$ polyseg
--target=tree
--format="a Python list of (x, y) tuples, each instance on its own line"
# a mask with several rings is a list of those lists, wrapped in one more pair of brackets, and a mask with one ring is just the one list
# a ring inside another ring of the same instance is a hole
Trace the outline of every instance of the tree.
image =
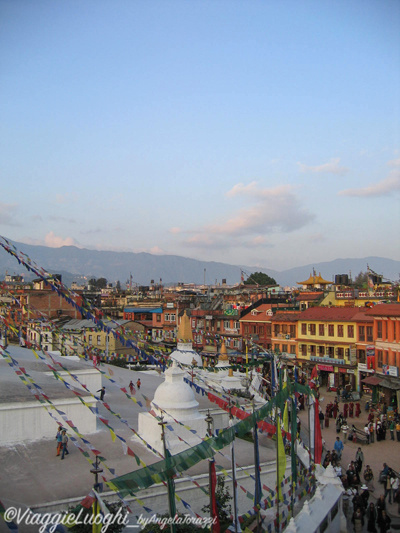
[(107, 279), (102, 277), (102, 278), (95, 279), (95, 278), (90, 279), (88, 283), (88, 286), (93, 288), (98, 289), (106, 288), (107, 286)]
[(244, 281), (245, 286), (246, 285), (277, 285), (276, 280), (266, 274), (262, 272), (256, 272), (252, 274)]
[(360, 272), (356, 277), (354, 283), (354, 287), (359, 289), (363, 289), (368, 287), (368, 273), (366, 272)]

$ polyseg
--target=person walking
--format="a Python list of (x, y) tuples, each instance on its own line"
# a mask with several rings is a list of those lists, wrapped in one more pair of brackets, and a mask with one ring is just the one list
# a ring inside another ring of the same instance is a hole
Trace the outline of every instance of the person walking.
[(384, 499), (386, 500), (387, 495), (389, 495), (389, 504), (393, 503), (392, 502), (392, 485), (394, 482), (394, 475), (391, 470), (388, 475), (386, 477), (385, 486)]
[(362, 510), (360, 506), (358, 506), (355, 510), (352, 517), (352, 521), (354, 528), (354, 532), (357, 533), (362, 533), (362, 529), (364, 524), (364, 520)]
[(105, 388), (104, 386), (99, 390), (96, 392), (100, 392), (100, 400), (103, 401), (104, 401), (105, 392)]
[(319, 412), (319, 419), (321, 430), (323, 430), (324, 424), (324, 420), (325, 418), (322, 410), (320, 407)]
[(336, 437), (336, 440), (334, 445), (334, 449), (338, 456), (338, 459), (341, 460), (342, 452), (344, 448), (343, 442), (341, 441), (339, 437)]
[(370, 533), (377, 533), (376, 524), (375, 526), (377, 514), (375, 507), (373, 503), (374, 502), (371, 502), (367, 510), (367, 531)]
[(66, 434), (66, 430), (64, 428), (62, 431), (62, 451), (61, 460), (63, 460), (65, 455), (68, 455), (69, 453), (68, 448), (67, 450), (68, 438)]
[(364, 428), (364, 432), (366, 437), (366, 441), (368, 445), (370, 442), (370, 433), (368, 423), (366, 422)]
[(141, 382), (140, 378), (139, 378), (136, 383), (138, 390), (139, 390), (141, 386)]
[(395, 423), (393, 419), (390, 423), (389, 428), (392, 442), (393, 441), (396, 439), (394, 439)]
[(384, 497), (384, 495), (380, 495), (379, 499), (378, 499), (376, 504), (377, 518), (377, 524), (380, 526), (383, 521), (384, 521), (383, 514), (386, 510), (386, 505)]
[(134, 391), (134, 385), (132, 381), (132, 379), (129, 384), (130, 394), (133, 395)]
[(400, 442), (400, 419), (399, 417), (396, 423), (396, 431), (397, 441)]
[(60, 456), (61, 451), (62, 447), (62, 428), (61, 424), (58, 428), (58, 430), (56, 436), (57, 447), (56, 452), (57, 450), (56, 456)]
[(356, 464), (356, 468), (358, 473), (360, 473), (362, 469), (362, 467), (364, 460), (364, 456), (360, 446), (358, 448), (355, 458)]
[(372, 420), (369, 424), (370, 438), (370, 443), (374, 443), (374, 423)]

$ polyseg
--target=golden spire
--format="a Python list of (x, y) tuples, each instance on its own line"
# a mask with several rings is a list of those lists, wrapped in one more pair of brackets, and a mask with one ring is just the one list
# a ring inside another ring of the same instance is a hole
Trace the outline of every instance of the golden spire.
[(227, 353), (226, 345), (225, 344), (225, 340), (223, 340), (222, 343), (220, 350), (220, 354), (218, 360), (219, 362), (224, 361), (229, 361)]
[(180, 341), (184, 343), (188, 343), (193, 342), (193, 336), (190, 324), (190, 320), (185, 311), (180, 322), (178, 330), (178, 342)]

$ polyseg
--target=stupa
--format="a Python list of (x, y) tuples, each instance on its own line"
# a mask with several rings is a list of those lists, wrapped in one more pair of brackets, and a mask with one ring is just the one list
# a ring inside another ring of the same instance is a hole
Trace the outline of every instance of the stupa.
[(177, 361), (180, 365), (190, 366), (197, 365), (200, 369), (202, 365), (202, 359), (193, 349), (193, 336), (190, 324), (190, 320), (185, 311), (178, 328), (177, 339), (177, 348), (170, 355), (170, 359)]
[(227, 375), (228, 373), (228, 368), (230, 365), (227, 353), (226, 345), (225, 344), (225, 340), (223, 340), (221, 345), (220, 352), (218, 359), (218, 364), (217, 362), (216, 368), (220, 369), (222, 368), (226, 368), (226, 370), (220, 370), (217, 372), (221, 375)]
[[(163, 444), (161, 440), (161, 428), (158, 419), (162, 416), (167, 423), (165, 434), (167, 447), (173, 455), (200, 443), (200, 438), (204, 438), (207, 432), (206, 415), (198, 410), (199, 403), (195, 399), (193, 389), (183, 380), (187, 373), (178, 367), (176, 360), (172, 364), (165, 372), (165, 381), (159, 385), (155, 392), (150, 413), (139, 413), (138, 424), (138, 431), (149, 444), (159, 452), (163, 454)], [(186, 424), (197, 433), (194, 434), (184, 427), (180, 423)]]

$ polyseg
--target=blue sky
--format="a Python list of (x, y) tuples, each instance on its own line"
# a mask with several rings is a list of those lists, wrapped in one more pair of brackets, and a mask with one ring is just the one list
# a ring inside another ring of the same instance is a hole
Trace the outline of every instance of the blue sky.
[(161, 253), (283, 270), (295, 266), (346, 257), (381, 256), (400, 260), (400, 3), (396, 0), (291, 1), (109, 0), (61, 1), (0, 0), (0, 234), (16, 241), (51, 246), (70, 245), (105, 250)]

